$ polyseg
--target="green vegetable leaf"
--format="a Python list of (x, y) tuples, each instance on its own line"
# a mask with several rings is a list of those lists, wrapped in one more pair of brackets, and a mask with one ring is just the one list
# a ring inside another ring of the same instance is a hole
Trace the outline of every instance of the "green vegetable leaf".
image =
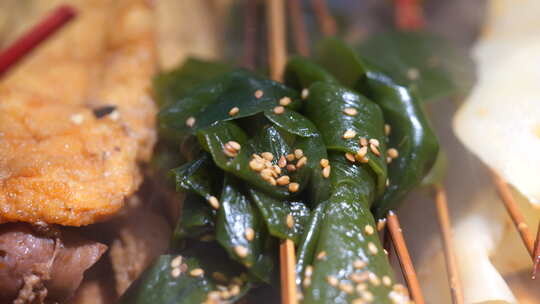
[(182, 203), (182, 212), (172, 236), (171, 243), (171, 247), (178, 249), (183, 248), (185, 239), (200, 239), (207, 235), (213, 234), (215, 227), (215, 221), (216, 211), (208, 203), (208, 202), (198, 195), (192, 193), (188, 193)]
[(175, 69), (158, 74), (154, 79), (153, 84), (154, 91), (156, 95), (156, 99), (159, 105), (163, 106), (174, 102), (186, 95), (190, 91), (204, 82), (218, 76), (230, 71), (232, 67), (225, 63), (214, 61), (208, 61), (195, 58), (188, 58), (182, 65)]
[[(289, 201), (277, 199), (255, 190), (251, 189), (249, 191), (252, 200), (257, 206), (266, 224), (268, 230), (272, 236), (282, 239), (292, 239), (296, 244), (304, 231), (304, 227), (307, 221), (310, 212), (308, 207), (302, 201)], [(293, 226), (289, 229), (287, 217), (291, 215)]]
[[(219, 296), (218, 284), (226, 286), (232, 284), (226, 289), (230, 297), (223, 303), (234, 303), (244, 295), (250, 289), (251, 284), (245, 280), (246, 274), (241, 272), (241, 267), (228, 259), (221, 248), (215, 243), (197, 244), (188, 250), (182, 252), (180, 265), (178, 267), (178, 276), (173, 276), (172, 261), (180, 255), (162, 255), (133, 283), (117, 303), (124, 304), (166, 304), (175, 303), (182, 304), (203, 303), (214, 294)], [(196, 269), (202, 269), (204, 273), (197, 275), (191, 272)]]
[(177, 191), (183, 190), (188, 191), (193, 191), (208, 200), (211, 196), (217, 196), (216, 193), (220, 188), (220, 183), (222, 176), (221, 172), (215, 167), (209, 155), (205, 154), (203, 156), (195, 160), (185, 164), (178, 168), (172, 169), (171, 172), (176, 181)]
[(338, 83), (338, 81), (328, 72), (308, 58), (297, 56), (293, 56), (288, 60), (285, 70), (285, 83), (289, 86), (299, 91), (305, 88), (309, 88), (313, 83), (317, 82)]
[(251, 273), (261, 280), (266, 282), (270, 281), (273, 267), (272, 258), (269, 252), (265, 250), (265, 244), (267, 236), (263, 221), (257, 209), (242, 190), (239, 180), (230, 175), (226, 175), (224, 183), (223, 191), (221, 195), (221, 206), (218, 212), (216, 228), (216, 234), (218, 242), (222, 245), (229, 254), (232, 259), (236, 260), (247, 267)]
[[(378, 194), (384, 192), (386, 180), (386, 162), (385, 157), (386, 149), (383, 117), (380, 108), (373, 102), (351, 90), (338, 85), (318, 82), (310, 87), (310, 99), (305, 105), (305, 113), (308, 118), (313, 121), (321, 132), (327, 149), (356, 155), (362, 147), (359, 140), (363, 137), (367, 140), (374, 139), (378, 141), (379, 145), (377, 149), (379, 156), (367, 145), (365, 157), (369, 160), (367, 164), (377, 176)], [(354, 115), (346, 114), (347, 108), (355, 111)], [(344, 138), (347, 131), (352, 133), (352, 138)]]
[(383, 72), (399, 84), (415, 91), (423, 102), (437, 101), (448, 97), (463, 96), (468, 93), (474, 83), (474, 63), (466, 51), (458, 48), (441, 37), (425, 32), (389, 32), (375, 35), (362, 42), (359, 47), (360, 53), (370, 64)]

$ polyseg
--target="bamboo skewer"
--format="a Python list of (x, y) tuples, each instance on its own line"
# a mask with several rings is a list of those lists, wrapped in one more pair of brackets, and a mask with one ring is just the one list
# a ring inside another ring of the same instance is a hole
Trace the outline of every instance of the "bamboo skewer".
[(536, 279), (536, 275), (540, 266), (540, 246), (539, 241), (540, 243), (540, 223), (539, 223), (537, 231), (533, 255), (533, 264), (532, 279)]
[(288, 9), (290, 13), (290, 20), (292, 28), (293, 37), (293, 41), (295, 45), (295, 48), (298, 53), (303, 56), (309, 56), (309, 43), (307, 33), (303, 16), (302, 5), (301, 0), (288, 0)]
[(44, 19), (33, 27), (0, 54), (0, 77), (40, 44), (50, 37), (76, 16), (76, 12), (71, 6), (63, 5), (57, 8), (49, 15)]
[(399, 221), (397, 215), (393, 211), (389, 211), (387, 218), (387, 226), (391, 236), (397, 256), (412, 298), (416, 304), (425, 304), (417, 276), (404, 239)]
[(332, 36), (336, 34), (337, 30), (336, 22), (332, 16), (329, 11), (325, 0), (312, 0), (312, 5), (313, 9), (321, 30), (324, 36)]
[(253, 0), (249, 0), (245, 2), (244, 11), (244, 28), (243, 39), (244, 43), (242, 59), (242, 66), (249, 69), (254, 69), (255, 65), (255, 56), (257, 49), (256, 43), (257, 27), (257, 2)]
[(498, 173), (492, 170), (491, 173), (492, 173), (493, 181), (497, 189), (499, 195), (504, 204), (504, 205), (512, 220), (519, 233), (524, 244), (528, 252), (534, 260), (534, 246), (532, 234), (529, 227), (526, 223), (523, 215), (519, 209), (515, 200), (508, 185)]
[(443, 245), (446, 265), (452, 300), (453, 303), (460, 304), (464, 303), (462, 282), (459, 274), (456, 256), (454, 250), (450, 219), (445, 188), (440, 185), (435, 185), (435, 198), (438, 214), (438, 218), (440, 225), (441, 233), (443, 240)]
[[(272, 79), (277, 81), (281, 81), (283, 77), (283, 73), (286, 61), (286, 46), (284, 4), (283, 0), (267, 0), (266, 15), (267, 13), (267, 28), (269, 43), (270, 74)], [(289, 238), (280, 244), (280, 262), (281, 278), (282, 300), (283, 304), (297, 304), (298, 300), (295, 279), (295, 260), (296, 262), (294, 243)]]

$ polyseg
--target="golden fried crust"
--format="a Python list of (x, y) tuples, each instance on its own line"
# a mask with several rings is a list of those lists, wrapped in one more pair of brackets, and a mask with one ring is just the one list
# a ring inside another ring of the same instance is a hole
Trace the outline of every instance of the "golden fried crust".
[(10, 221), (40, 222), (77, 226), (89, 224), (116, 212), (123, 204), (124, 198), (135, 190), (140, 182), (140, 178), (136, 162), (137, 143), (127, 136), (125, 130), (118, 124), (108, 118), (96, 119), (90, 110), (14, 93), (4, 94), (0, 107), (0, 217)]
[[(150, 93), (152, 76), (155, 70), (155, 50), (152, 9), (145, 0), (101, 0), (97, 1), (71, 0), (71, 4), (77, 7), (80, 17), (39, 49), (0, 84), (0, 222), (18, 221), (76, 226), (91, 224), (115, 213), (124, 205), (124, 199), (136, 190), (141, 180), (137, 162), (149, 160), (156, 139), (155, 118), (157, 110)], [(104, 106), (115, 108), (114, 112), (99, 118), (94, 115), (92, 110)]]

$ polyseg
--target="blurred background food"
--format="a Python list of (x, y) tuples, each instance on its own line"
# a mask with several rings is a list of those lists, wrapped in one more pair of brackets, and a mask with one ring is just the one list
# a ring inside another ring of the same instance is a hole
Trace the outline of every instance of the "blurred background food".
[[(467, 151), (452, 131), (452, 120), (461, 100), (443, 100), (427, 105), (434, 125), (442, 141), (449, 163), (445, 184), (448, 192), (449, 206), (455, 231), (456, 249), (465, 290), (466, 303), (485, 303), (500, 301), (508, 303), (540, 303), (540, 290), (535, 282), (529, 279), (530, 260), (497, 196), (488, 171), (480, 160)], [(110, 247), (103, 258), (88, 272), (72, 303), (111, 303), (150, 262), (153, 258), (165, 251), (178, 210), (178, 195), (160, 187), (161, 172), (157, 172), (150, 166), (144, 166), (143, 173), (148, 177), (137, 194), (131, 197), (122, 211), (108, 221), (81, 228), (65, 228)], [(508, 1), (460, 0), (448, 1), (424, 0), (428, 30), (458, 46), (467, 55), (475, 42), (482, 35), (484, 43), (475, 48), (474, 57), (481, 66), (477, 69), (480, 89), (493, 93), (498, 86), (484, 76), (507, 68), (493, 64), (499, 54), (511, 53), (518, 48), (527, 51), (529, 42), (535, 34), (534, 3), (528, 10), (523, 7), (511, 17), (503, 13), (511, 8), (501, 5)], [(154, 8), (159, 69), (165, 70), (173, 68), (190, 56), (239, 63), (242, 46), (242, 1), (222, 0), (180, 1), (168, 0), (148, 1)], [(432, 194), (427, 190), (419, 190), (409, 197), (400, 210), (400, 217), (428, 303), (450, 303), (450, 299)], [(327, 2), (338, 23), (339, 34), (352, 44), (357, 45), (373, 34), (390, 30), (394, 27), (391, 1), (369, 0), (338, 0)], [(2, 0), (0, 4), (0, 46), (7, 45), (43, 16), (44, 8), (40, 0)], [(312, 44), (321, 37), (309, 1), (305, 1), (304, 12)], [(516, 192), (520, 205), (530, 227), (536, 227), (540, 212)], [(265, 67), (265, 40), (259, 36), (258, 46), (263, 50), (257, 60), (259, 67)], [(80, 45), (73, 45), (89, 52), (97, 44), (84, 41), (88, 35), (82, 34)], [(471, 119), (470, 124), (456, 123), (464, 127), (458, 133), (469, 137), (469, 128), (478, 128)], [(509, 84), (516, 75), (503, 73), (505, 77), (499, 80)], [(494, 18), (501, 15), (506, 16), (500, 25), (495, 24)], [(529, 16), (529, 22), (518, 22), (523, 16)], [(258, 23), (263, 24), (263, 14), (259, 12)], [(104, 5), (107, 1), (102, 0), (93, 5)]]

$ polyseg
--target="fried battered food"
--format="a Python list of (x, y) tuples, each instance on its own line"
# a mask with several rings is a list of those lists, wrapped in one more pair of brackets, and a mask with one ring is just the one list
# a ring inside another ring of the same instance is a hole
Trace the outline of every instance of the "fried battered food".
[[(40, 49), (0, 84), (0, 221), (19, 221), (77, 226), (90, 224), (114, 214), (123, 206), (124, 200), (138, 188), (141, 180), (137, 162), (149, 159), (156, 138), (155, 121), (156, 108), (150, 96), (151, 77), (155, 68), (155, 49), (153, 29), (153, 10), (145, 0), (100, 0), (96, 1), (74, 0), (69, 2), (79, 10), (79, 18)], [(44, 13), (61, 1), (38, 1)]]

